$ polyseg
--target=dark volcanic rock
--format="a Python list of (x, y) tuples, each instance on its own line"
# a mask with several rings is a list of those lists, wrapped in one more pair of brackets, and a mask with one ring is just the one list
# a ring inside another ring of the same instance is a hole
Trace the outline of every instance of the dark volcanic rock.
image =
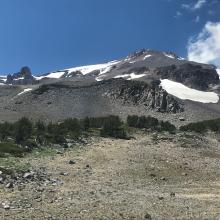
[(205, 67), (201, 65), (197, 65), (189, 63), (184, 63), (186, 64), (178, 65), (180, 66), (174, 65), (157, 68), (154, 72), (163, 79), (170, 79), (184, 84), (195, 89), (206, 90), (208, 89), (210, 84), (218, 84), (219, 82), (219, 77), (215, 69), (210, 66)]
[[(116, 83), (115, 88), (112, 88), (104, 95), (112, 97), (114, 99), (120, 99), (125, 103), (131, 103), (135, 105), (142, 105), (146, 106), (147, 109), (153, 109), (159, 112), (166, 112), (175, 113), (182, 112), (184, 109), (182, 103), (169, 94), (158, 86), (153, 85), (153, 86), (147, 84), (143, 82), (135, 81), (118, 80), (114, 82)], [(115, 83), (111, 80), (113, 84)], [(119, 82), (121, 82), (120, 85), (119, 84), (118, 86)]]
[(8, 75), (7, 78), (6, 84), (18, 85), (22, 85), (35, 84), (37, 83), (37, 80), (32, 76), (31, 71), (29, 67), (22, 67), (20, 71), (21, 72), (16, 73), (12, 75)]

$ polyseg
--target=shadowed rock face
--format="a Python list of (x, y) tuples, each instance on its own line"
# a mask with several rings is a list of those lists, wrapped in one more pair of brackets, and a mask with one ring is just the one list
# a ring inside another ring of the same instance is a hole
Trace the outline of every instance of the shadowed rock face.
[(19, 85), (29, 85), (36, 84), (37, 82), (37, 80), (32, 76), (31, 71), (29, 67), (22, 67), (20, 71), (21, 72), (16, 73), (12, 75), (8, 75), (7, 78), (6, 84)]
[(155, 71), (156, 75), (160, 76), (163, 79), (170, 79), (184, 84), (195, 89), (206, 90), (208, 89), (210, 84), (218, 84), (219, 82), (219, 77), (215, 69), (213, 68), (206, 68), (200, 65), (195, 65), (188, 63), (179, 66), (173, 65), (170, 66), (157, 68)]
[[(107, 90), (104, 94), (109, 97), (110, 97), (115, 100), (122, 100), (124, 104), (125, 103), (130, 103), (136, 106), (140, 105), (144, 105), (147, 109), (152, 109), (159, 112), (163, 112), (176, 113), (184, 111), (183, 105), (182, 105), (181, 101), (176, 99), (161, 88), (159, 86), (155, 85), (154, 81), (149, 85), (145, 83), (137, 81), (130, 81), (120, 80), (116, 81), (115, 79), (115, 88), (108, 88), (106, 85)], [(114, 80), (110, 80), (110, 82), (114, 84)], [(119, 84), (120, 81), (120, 86)]]

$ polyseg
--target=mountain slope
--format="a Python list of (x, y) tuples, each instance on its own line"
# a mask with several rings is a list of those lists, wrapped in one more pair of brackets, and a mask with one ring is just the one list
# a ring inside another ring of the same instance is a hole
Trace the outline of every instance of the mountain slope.
[(187, 122), (220, 117), (219, 93), (220, 94), (219, 72), (214, 66), (187, 61), (171, 53), (160, 52), (151, 50), (142, 50), (129, 55), (122, 59), (101, 64), (70, 68), (33, 77), (29, 68), (24, 68), (18, 73), (10, 75), (6, 78), (2, 77), (2, 84), (0, 88), (0, 120), (15, 120), (22, 116), (27, 116), (34, 119), (40, 119), (50, 121), (56, 120), (61, 120), (68, 117), (102, 116), (112, 114), (119, 115), (123, 118), (130, 114), (146, 115), (150, 114), (173, 122), (179, 124), (179, 118), (184, 118)]

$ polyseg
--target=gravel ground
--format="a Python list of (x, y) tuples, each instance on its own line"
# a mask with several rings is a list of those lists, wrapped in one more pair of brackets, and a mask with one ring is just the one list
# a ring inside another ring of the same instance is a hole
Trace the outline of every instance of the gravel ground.
[[(131, 140), (120, 140), (94, 137), (86, 146), (72, 148), (59, 155), (43, 157), (31, 157), (23, 158), (22, 162), (31, 164), (34, 169), (44, 168), (50, 177), (54, 179), (54, 184), (33, 182), (26, 184), (22, 187), (16, 187), (12, 189), (6, 189), (0, 185), (0, 220), (41, 219), (61, 220), (82, 219), (101, 219), (144, 219), (169, 220), (178, 219), (209, 220), (220, 219), (220, 138), (210, 134), (205, 137), (191, 134), (181, 134), (174, 135), (150, 133), (138, 131)], [(3, 208), (6, 203), (9, 207)], [(72, 164), (68, 163), (72, 159)]]

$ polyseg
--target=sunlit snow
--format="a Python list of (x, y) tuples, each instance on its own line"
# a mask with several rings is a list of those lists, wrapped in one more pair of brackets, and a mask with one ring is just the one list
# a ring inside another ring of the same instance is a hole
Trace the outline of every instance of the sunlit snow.
[(127, 80), (130, 80), (140, 78), (145, 76), (147, 74), (138, 74), (132, 73), (130, 74), (118, 75), (113, 78), (127, 78)]
[(163, 79), (162, 81), (161, 79), (161, 84), (160, 84), (164, 90), (165, 90), (170, 94), (184, 100), (188, 100), (205, 103), (216, 103), (219, 101), (219, 97), (216, 93), (212, 92), (206, 92), (193, 89), (190, 88), (180, 83), (175, 82), (167, 79)]
[(164, 53), (165, 56), (172, 59), (176, 59), (175, 58), (174, 56), (170, 54)]
[(216, 70), (218, 74), (220, 79), (220, 69), (216, 69)]
[(110, 62), (102, 64), (91, 65), (78, 67), (68, 69), (64, 69), (70, 73), (72, 72), (79, 71), (84, 75), (85, 75), (92, 72), (96, 70), (100, 70), (100, 74), (98, 75), (101, 75), (111, 70), (112, 67), (118, 63), (120, 62), (118, 61), (114, 61)]
[(153, 56), (149, 54), (147, 55), (142, 59), (145, 60), (150, 57)]
[(27, 88), (25, 89), (21, 92), (18, 94), (17, 95), (19, 96), (32, 90), (32, 88)]

